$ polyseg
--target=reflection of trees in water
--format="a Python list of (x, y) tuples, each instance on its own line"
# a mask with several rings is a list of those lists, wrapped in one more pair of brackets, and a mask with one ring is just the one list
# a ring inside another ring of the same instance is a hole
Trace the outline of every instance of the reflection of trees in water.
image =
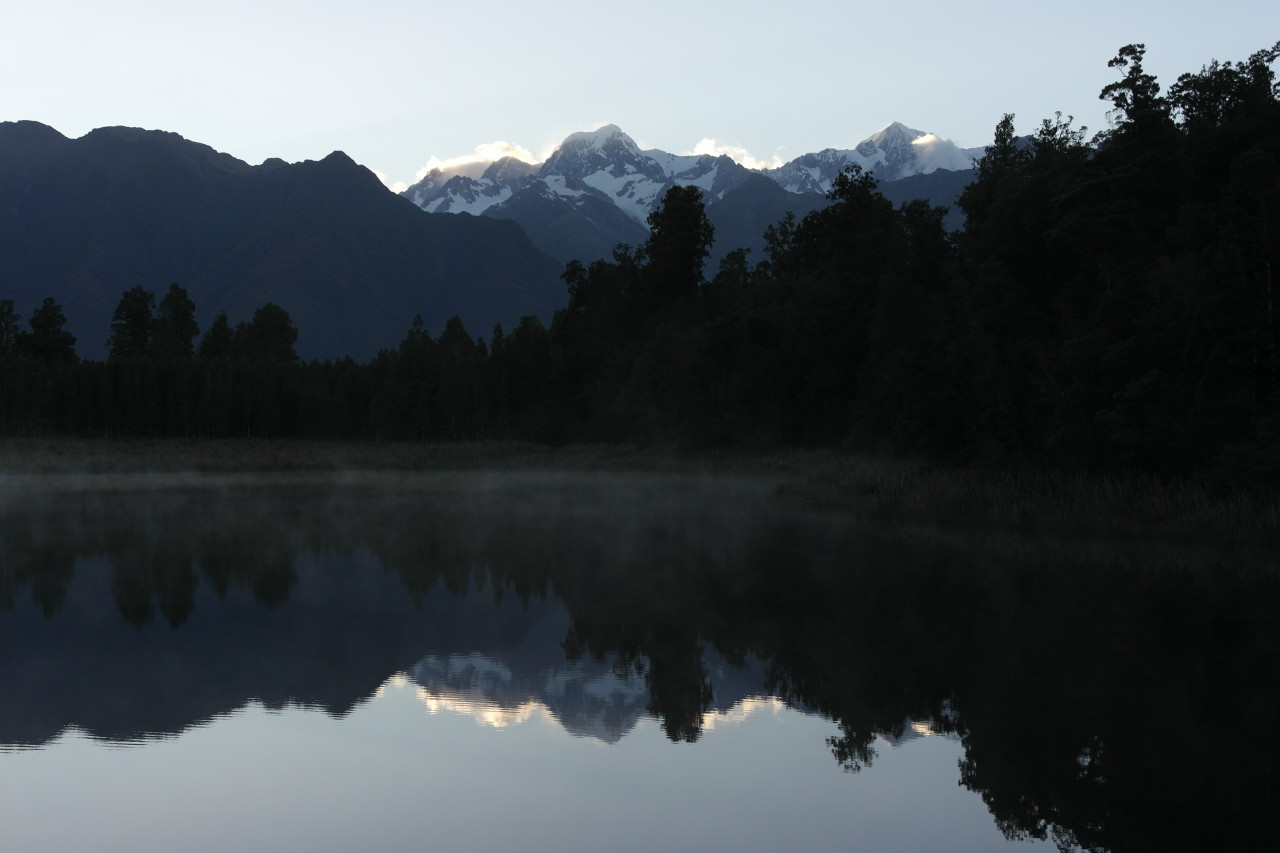
[(714, 698), (702, 651), (710, 644), (729, 662), (754, 655), (767, 662), (770, 689), (790, 703), (831, 716), (839, 732), (829, 740), (834, 758), (851, 771), (874, 763), (876, 736), (901, 734), (904, 719), (929, 719), (964, 742), (960, 782), (981, 794), (1004, 833), (1102, 849), (1191, 849), (1257, 845), (1277, 804), (1276, 710), (1279, 706), (1276, 581), (1142, 565), (1133, 548), (1090, 559), (1025, 542), (936, 542), (934, 546), (888, 531), (860, 530), (765, 506), (659, 513), (533, 505), (515, 494), (432, 495), (411, 490), (390, 495), (357, 490), (331, 495), (271, 490), (142, 498), (150, 514), (127, 502), (82, 496), (70, 515), (34, 507), (7, 528), (22, 547), (0, 567), (0, 605), (10, 608), (24, 587), (47, 615), (58, 610), (78, 556), (103, 555), (112, 566), (112, 589), (122, 615), (135, 624), (161, 614), (176, 628), (190, 615), (201, 578), (221, 598), (242, 587), (267, 608), (283, 605), (296, 584), (298, 555), (371, 553), (419, 605), (433, 588), (531, 599), (555, 593), (572, 617), (563, 648), (570, 658), (614, 656), (620, 668), (645, 679), (653, 712), (674, 741), (695, 741)]
[(137, 627), (153, 619), (157, 608), (173, 629), (183, 625), (194, 608), (198, 580), (189, 543), (181, 525), (167, 524), (162, 526), (145, 525), (140, 529), (131, 529), (129, 525), (115, 526), (105, 531), (100, 547), (106, 554), (111, 566), (111, 589), (119, 610), (124, 619)]
[(965, 749), (960, 781), (982, 797), (1009, 838), (1051, 838), (1061, 846), (1111, 850), (1252, 849), (1271, 834), (1262, 815), (1275, 814), (1279, 761), (1273, 738), (1280, 694), (1274, 675), (1278, 660), (1275, 583), (1090, 564), (1030, 559), (1022, 551), (953, 553), (934, 561), (909, 561), (907, 550), (886, 542), (875, 565), (855, 565), (812, 601), (811, 619), (791, 626), (801, 634), (773, 658), (783, 696), (832, 714), (841, 730), (831, 743), (836, 758), (853, 770), (874, 758), (873, 737), (904, 717), (933, 719), (937, 727), (959, 734)]
[(225, 598), (231, 588), (236, 585), (250, 590), (258, 602), (268, 609), (275, 609), (284, 604), (297, 581), (294, 565), (297, 555), (283, 539), (268, 517), (257, 523), (202, 536), (196, 551), (196, 559), (205, 577), (219, 598)]
[(597, 573), (596, 582), (566, 590), (575, 624), (569, 651), (622, 652), (625, 659), (645, 660), (654, 705), (673, 740), (695, 738), (702, 682), (682, 664), (697, 659), (697, 642), (710, 643), (727, 656), (749, 650), (768, 662), (773, 691), (791, 703), (832, 716), (840, 732), (829, 741), (835, 759), (852, 771), (873, 763), (878, 735), (901, 736), (905, 720), (933, 720), (934, 729), (959, 735), (966, 750), (960, 781), (980, 794), (1009, 838), (1051, 838), (1062, 846), (1117, 850), (1259, 846), (1271, 833), (1267, 819), (1277, 808), (1280, 759), (1275, 744), (1280, 656), (1277, 582), (1209, 561), (1201, 570), (1164, 568), (1127, 548), (1082, 559), (1077, 550), (1016, 541), (981, 548), (929, 547), (909, 536), (871, 530), (836, 532), (796, 521), (748, 526), (742, 551), (721, 559), (713, 547), (667, 537), (686, 557), (652, 561), (646, 575)]
[(1223, 579), (1133, 575), (1081, 583), (1055, 583), (1026, 591), (1021, 608), (1000, 613), (982, 634), (1013, 653), (991, 658), (990, 669), (957, 696), (966, 750), (963, 781), (979, 792), (1007, 831), (1070, 837), (1085, 847), (1112, 849), (1250, 849), (1265, 846), (1262, 816), (1276, 813), (1280, 759), (1274, 740), (1280, 691), (1275, 676), (1278, 660), (1275, 583), (1241, 584)]
[(45, 528), (31, 518), (21, 516), (4, 520), (4, 540), (3, 551), (0, 555), (0, 610), (10, 610), (24, 588), (46, 617), (52, 617), (62, 605), (67, 589), (74, 577), (75, 560), (77, 555), (76, 545), (63, 537), (51, 537), (44, 535)]
[(21, 588), (28, 585), (32, 597), (50, 617), (58, 610), (74, 574), (75, 559), (104, 555), (111, 565), (111, 589), (122, 618), (139, 626), (154, 618), (157, 610), (175, 629), (185, 623), (194, 608), (201, 576), (221, 599), (234, 585), (250, 590), (259, 603), (270, 610), (284, 604), (297, 580), (294, 564), (299, 552), (292, 527), (279, 516), (277, 501), (251, 498), (240, 506), (234, 495), (212, 500), (204, 492), (194, 490), (123, 496), (116, 494), (64, 494), (6, 516), (12, 531), (9, 541), (14, 557), (0, 566), (0, 608), (11, 609)]
[(13, 552), (5, 555), (0, 564), (0, 609), (7, 610), (13, 607), (20, 590), (28, 587), (32, 601), (37, 604), (46, 617), (52, 617), (60, 608), (75, 571), (75, 554), (63, 550), (51, 548), (36, 552)]

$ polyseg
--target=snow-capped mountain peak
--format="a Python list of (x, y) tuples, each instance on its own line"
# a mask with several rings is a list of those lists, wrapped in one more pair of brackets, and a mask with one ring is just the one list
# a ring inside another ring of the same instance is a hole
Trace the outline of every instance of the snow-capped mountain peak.
[(972, 168), (974, 158), (972, 151), (966, 151), (934, 134), (914, 129), (899, 122), (894, 122), (848, 150), (828, 149), (799, 157), (777, 169), (769, 170), (765, 173), (791, 192), (828, 192), (836, 176), (850, 165), (856, 165), (883, 181), (890, 181), (921, 174), (929, 174), (939, 169), (958, 170)]
[(587, 148), (595, 149), (603, 151), (610, 147), (619, 146), (627, 147), (634, 150), (639, 150), (634, 140), (615, 124), (607, 124), (592, 131), (584, 131), (571, 133), (561, 144), (560, 150), (573, 150)]
[(886, 151), (891, 151), (910, 144), (927, 133), (910, 128), (900, 122), (895, 121), (870, 137), (865, 141), (873, 143), (876, 148)]
[[(591, 190), (615, 206), (634, 222), (644, 225), (650, 213), (670, 186), (694, 184), (711, 196), (725, 191), (725, 171), (746, 174), (745, 170), (728, 159), (702, 155), (673, 155), (657, 150), (641, 150), (632, 138), (615, 125), (609, 124), (596, 130), (570, 134), (538, 170), (538, 179), (547, 183), (549, 187), (576, 187)], [(581, 195), (574, 195), (573, 204), (582, 204)]]
[(490, 163), (480, 177), (486, 180), (501, 183), (507, 183), (532, 176), (537, 170), (537, 166), (524, 161), (512, 156), (506, 156)]
[(567, 137), (542, 166), (539, 171), (540, 176), (556, 175), (582, 179), (600, 172), (606, 172), (615, 179), (636, 173), (652, 180), (662, 178), (661, 169), (641, 151), (632, 138), (615, 125), (609, 124), (595, 131), (574, 133)]
[(776, 169), (750, 170), (727, 156), (711, 154), (674, 154), (655, 149), (642, 150), (619, 126), (612, 124), (568, 135), (544, 163), (533, 165), (511, 157), (487, 163), (435, 168), (402, 194), (428, 212), (465, 212), (514, 219), (544, 235), (548, 249), (556, 256), (575, 257), (580, 250), (561, 246), (545, 224), (555, 222), (562, 233), (588, 234), (599, 246), (634, 241), (647, 230), (647, 218), (671, 186), (697, 186), (711, 206), (757, 174), (769, 178), (790, 193), (826, 195), (840, 172), (855, 164), (884, 182), (944, 170), (968, 170), (981, 149), (963, 150), (941, 137), (894, 122), (849, 149), (830, 148), (804, 155)]

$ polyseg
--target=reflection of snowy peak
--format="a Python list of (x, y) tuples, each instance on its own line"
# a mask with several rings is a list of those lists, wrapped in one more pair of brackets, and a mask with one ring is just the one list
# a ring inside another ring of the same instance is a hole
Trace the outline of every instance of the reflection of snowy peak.
[(765, 173), (790, 192), (812, 192), (825, 193), (830, 190), (833, 181), (847, 166), (856, 165), (883, 181), (892, 181), (920, 174), (929, 174), (940, 169), (956, 171), (972, 168), (975, 156), (980, 155), (981, 149), (963, 149), (933, 134), (909, 128), (897, 121), (848, 150), (826, 149), (820, 152), (804, 155), (778, 168)]
[(607, 663), (591, 661), (567, 662), (562, 666), (531, 672), (519, 672), (500, 661), (478, 654), (435, 656), (424, 658), (407, 671), (406, 675), (420, 686), (425, 694), (443, 706), (467, 713), (494, 724), (511, 719), (523, 719), (523, 710), (534, 704), (544, 706), (568, 732), (579, 737), (592, 737), (613, 744), (630, 731), (647, 710), (648, 694), (642, 680), (620, 678)]
[[(643, 676), (621, 671), (612, 658), (564, 660), (552, 665), (529, 666), (518, 663), (518, 655), (505, 659), (478, 653), (426, 656), (403, 674), (420, 688), (422, 698), (434, 708), (450, 708), (497, 727), (525, 720), (535, 708), (545, 708), (569, 734), (615, 744), (649, 714), (650, 694)], [(730, 711), (764, 695), (762, 667), (756, 661), (743, 668), (728, 666), (717, 654), (708, 651), (704, 660), (713, 696), (709, 714), (726, 718)]]

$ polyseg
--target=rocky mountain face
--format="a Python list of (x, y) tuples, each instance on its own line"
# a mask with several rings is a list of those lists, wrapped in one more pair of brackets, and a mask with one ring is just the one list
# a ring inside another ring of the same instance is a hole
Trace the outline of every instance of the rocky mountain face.
[[(433, 170), (402, 194), (427, 211), (471, 214), (513, 220), (524, 228), (536, 246), (561, 261), (605, 259), (617, 243), (637, 244), (647, 237), (647, 217), (671, 186), (696, 186), (702, 189), (709, 217), (718, 230), (711, 264), (734, 248), (761, 249), (763, 230), (790, 211), (798, 217), (825, 204), (835, 177), (852, 164), (878, 176), (887, 195), (891, 184), (911, 178), (910, 191), (937, 204), (951, 205), (964, 184), (981, 149), (962, 149), (939, 137), (895, 122), (850, 150), (827, 149), (800, 157), (776, 169), (753, 171), (725, 156), (672, 154), (655, 149), (643, 150), (616, 125), (570, 135), (543, 164), (533, 165), (509, 158), (488, 165)], [(955, 215), (948, 224), (959, 227)]]
[(431, 215), (385, 189), (374, 174), (338, 151), (321, 160), (292, 164), (273, 159), (255, 167), (172, 133), (105, 127), (74, 141), (35, 122), (0, 123), (0, 294), (26, 316), (49, 295), (62, 305), (81, 357), (103, 357), (112, 314), (122, 293), (137, 284), (162, 295), (172, 281), (188, 289), (203, 330), (220, 310), (235, 324), (269, 301), (284, 307), (300, 332), (296, 348), (304, 358), (371, 358), (378, 350), (396, 345), (418, 313), (436, 334), (451, 316), (459, 315), (472, 335), (487, 335), (497, 321), (512, 327), (522, 315), (535, 314), (547, 322), (566, 297), (559, 263), (536, 248), (517, 224), (500, 219)]

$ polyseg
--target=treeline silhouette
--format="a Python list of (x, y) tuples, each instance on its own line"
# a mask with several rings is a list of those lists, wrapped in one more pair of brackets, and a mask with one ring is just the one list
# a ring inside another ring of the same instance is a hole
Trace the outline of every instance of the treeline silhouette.
[(220, 316), (198, 341), (189, 299), (174, 285), (158, 306), (141, 287), (125, 293), (115, 315), (106, 363), (77, 360), (58, 305), (47, 299), (21, 331), (12, 303), (0, 303), (0, 430), (10, 435), (193, 436), (247, 435), (392, 439), (524, 438), (538, 441), (617, 440), (762, 447), (845, 444), (965, 459), (1044, 460), (1071, 466), (1144, 469), (1173, 474), (1209, 471), (1233, 480), (1275, 480), (1280, 473), (1277, 278), (1280, 274), (1280, 101), (1272, 69), (1279, 43), (1240, 62), (1214, 62), (1163, 89), (1143, 68), (1144, 46), (1128, 44), (1110, 63), (1121, 76), (1100, 94), (1114, 106), (1111, 128), (1091, 138), (1061, 114), (1020, 139), (1008, 114), (959, 202), (966, 226), (956, 234), (943, 229), (944, 209), (913, 201), (894, 210), (869, 175), (852, 170), (838, 178), (826, 208), (769, 227), (763, 259), (732, 251), (709, 280), (702, 270), (714, 237), (696, 187), (673, 187), (650, 217), (651, 235), (640, 247), (618, 245), (611, 260), (565, 267), (568, 301), (547, 329), (534, 316), (475, 340), (456, 318), (435, 338), (416, 320), (399, 346), (367, 362), (299, 362), (288, 313), (271, 304), (234, 329)]

